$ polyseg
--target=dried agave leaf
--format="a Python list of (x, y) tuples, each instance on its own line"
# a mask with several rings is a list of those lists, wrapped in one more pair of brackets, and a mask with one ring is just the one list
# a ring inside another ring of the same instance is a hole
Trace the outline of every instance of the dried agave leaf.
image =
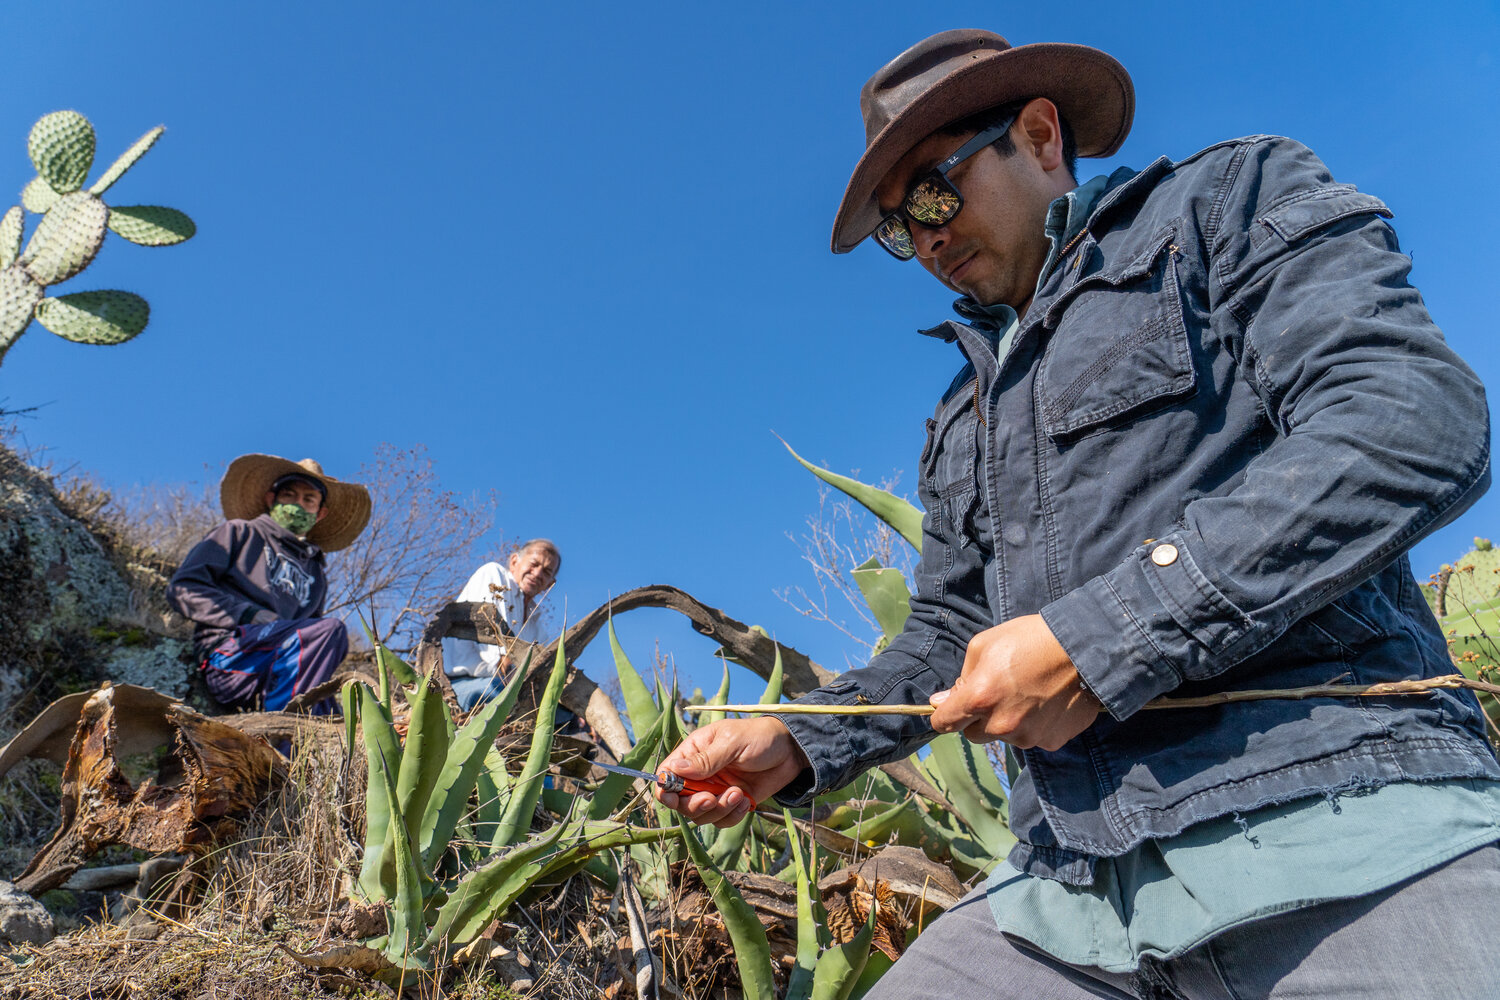
[(76, 293), (56, 298), (45, 298), (36, 306), (36, 319), (46, 328), (57, 335), (76, 342), (94, 344), (117, 344), (133, 338), (145, 328), (149, 318), (149, 305), (142, 297), (129, 292), (114, 290), (101, 290)]
[(191, 218), (179, 210), (162, 206), (112, 206), (109, 211), (108, 225), (111, 230), (128, 241), (144, 246), (165, 246), (182, 242), (192, 237), (196, 232), (196, 226)]
[(853, 940), (864, 928), (869, 918), (872, 899), (880, 901), (872, 945), (894, 961), (899, 958), (906, 945), (907, 922), (901, 912), (897, 897), (886, 880), (876, 879), (873, 886), (862, 876), (852, 871), (837, 884), (823, 886), (823, 899), (828, 915), (828, 926), (836, 944), (843, 944)]
[(55, 192), (63, 194), (79, 190), (93, 162), (96, 141), (94, 130), (87, 118), (75, 111), (66, 110), (46, 114), (33, 125), (28, 140), (28, 153), (39, 174)]
[(21, 192), (22, 203), (28, 211), (38, 214), (44, 214), (54, 205), (61, 195), (52, 188), (43, 177), (39, 176), (30, 181)]
[(85, 268), (97, 253), (106, 231), (108, 210), (102, 201), (88, 193), (79, 191), (64, 195), (45, 215), (29, 242), (20, 262), (37, 282), (45, 286), (61, 282), (75, 275)]

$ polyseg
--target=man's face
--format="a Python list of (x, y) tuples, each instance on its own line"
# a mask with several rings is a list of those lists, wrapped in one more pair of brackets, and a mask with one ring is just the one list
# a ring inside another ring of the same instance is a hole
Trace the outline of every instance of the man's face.
[[(1049, 175), (1017, 126), (1011, 133), (1018, 149), (1008, 156), (988, 147), (956, 166), (947, 176), (963, 197), (963, 206), (956, 216), (938, 229), (909, 223), (919, 262), (948, 288), (971, 297), (981, 305), (1005, 303), (1022, 312), (1030, 300), (1050, 246), (1044, 231), (1047, 207), (1058, 194), (1056, 178)], [(900, 207), (911, 184), (955, 151), (975, 133), (954, 136), (934, 134), (913, 148), (876, 187), (876, 196), (883, 216)]]
[(314, 485), (304, 481), (294, 480), (282, 485), (279, 489), (266, 492), (267, 510), (279, 504), (297, 504), (320, 521), (327, 511), (322, 507), (322, 494)]
[(526, 596), (533, 597), (550, 587), (555, 580), (558, 567), (558, 562), (551, 552), (539, 547), (522, 552), (513, 553), (509, 558), (509, 570)]

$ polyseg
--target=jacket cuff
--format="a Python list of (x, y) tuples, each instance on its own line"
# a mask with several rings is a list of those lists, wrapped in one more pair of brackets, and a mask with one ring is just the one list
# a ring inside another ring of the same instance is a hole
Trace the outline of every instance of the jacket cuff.
[(1127, 718), (1154, 698), (1174, 689), (1183, 681), (1207, 678), (1239, 659), (1232, 649), (1253, 632), (1254, 622), (1207, 579), (1191, 555), (1186, 534), (1178, 532), (1139, 547), (1121, 565), (1044, 607), (1040, 614), (1069, 656), (1085, 685), (1117, 720)]

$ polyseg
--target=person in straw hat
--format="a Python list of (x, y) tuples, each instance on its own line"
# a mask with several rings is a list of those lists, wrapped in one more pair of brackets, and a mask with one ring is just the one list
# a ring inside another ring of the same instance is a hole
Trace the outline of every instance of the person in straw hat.
[[(282, 710), (292, 698), (328, 680), (348, 651), (348, 637), (343, 621), (323, 615), (328, 591), (324, 553), (345, 548), (355, 540), (370, 519), (371, 503), (366, 487), (329, 477), (312, 458), (296, 462), (270, 455), (248, 454), (232, 461), (221, 482), (221, 506), (226, 519), (193, 548), (170, 581), (167, 597), (173, 608), (195, 623), (194, 644), (210, 695), (226, 707)], [(322, 715), (331, 710), (332, 702), (324, 699), (312, 709)]]
[(1447, 689), (1413, 697), (1258, 698), (1187, 708), (1158, 698), (1452, 674), (1443, 635), (1411, 575), (1406, 550), (1468, 507), (1489, 485), (1488, 418), (1482, 385), (1446, 345), (1414, 288), (1381, 200), (1338, 182), (1306, 146), (1271, 135), (1225, 141), (1188, 157), (1078, 180), (1074, 157), (1107, 157), (1122, 146), (1135, 111), (1131, 78), (1112, 56), (1078, 44), (1011, 44), (990, 31), (954, 30), (926, 38), (877, 71), (861, 92), (866, 144), (835, 215), (831, 249), (844, 254), (869, 237), (897, 261), (915, 261), (959, 297), (953, 319), (923, 333), (958, 348), (963, 365), (929, 421), (916, 484), (925, 508), (917, 588), (903, 632), (869, 663), (800, 700), (812, 704), (927, 703), (932, 715), (762, 715), (694, 731), (661, 765), (686, 778), (729, 778), (725, 793), (656, 794), (691, 820), (729, 826), (769, 797), (796, 806), (944, 733), (1007, 743), (1010, 830), (1018, 841), (978, 889), (928, 928), (869, 996), (1132, 997), (1446, 997), (1495, 995), (1500, 955), (1480, 933), (1451, 933), (1451, 914), (1478, 928), (1500, 917), (1500, 772), (1471, 691)]

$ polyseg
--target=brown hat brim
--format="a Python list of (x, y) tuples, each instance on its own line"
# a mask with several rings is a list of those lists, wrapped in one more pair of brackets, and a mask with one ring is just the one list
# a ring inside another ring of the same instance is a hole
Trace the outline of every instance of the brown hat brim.
[(1072, 127), (1080, 157), (1111, 156), (1123, 144), (1133, 119), (1134, 93), (1131, 78), (1119, 62), (1100, 50), (1071, 43), (1037, 43), (1008, 48), (994, 57), (950, 73), (900, 111), (870, 143), (854, 170), (834, 220), (831, 244), (834, 253), (847, 253), (872, 233), (882, 220), (873, 190), (906, 153), (939, 129), (976, 113), (1023, 98), (1045, 97), (1053, 102)]
[(257, 454), (239, 456), (231, 462), (221, 482), (221, 509), (227, 519), (252, 519), (266, 513), (265, 495), (276, 481), (287, 475), (296, 475), (321, 482), (328, 492), (324, 507), (326, 512), (307, 535), (307, 540), (326, 552), (337, 551), (351, 545), (368, 523), (371, 513), (371, 501), (367, 489), (359, 484), (340, 481), (326, 474), (316, 462), (306, 459), (299, 463), (277, 456)]

